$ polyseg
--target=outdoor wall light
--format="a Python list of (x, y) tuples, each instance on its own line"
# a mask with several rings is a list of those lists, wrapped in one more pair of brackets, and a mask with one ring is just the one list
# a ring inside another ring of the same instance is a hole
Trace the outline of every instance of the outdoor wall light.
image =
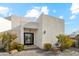
[(44, 30), (44, 34), (46, 34), (46, 30)]

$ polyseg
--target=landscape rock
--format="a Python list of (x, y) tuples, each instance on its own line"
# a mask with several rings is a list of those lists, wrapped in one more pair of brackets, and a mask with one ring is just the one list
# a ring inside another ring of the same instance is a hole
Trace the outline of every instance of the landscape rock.
[(15, 50), (10, 51), (11, 54), (17, 53), (18, 52), (15, 48)]

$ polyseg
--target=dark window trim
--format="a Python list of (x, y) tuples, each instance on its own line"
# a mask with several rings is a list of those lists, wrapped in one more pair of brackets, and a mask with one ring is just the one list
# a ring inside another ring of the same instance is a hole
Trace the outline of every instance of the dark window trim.
[[(34, 33), (26, 32), (24, 32), (24, 45), (34, 45)], [(25, 44), (25, 34), (32, 34), (32, 43), (27, 44), (26, 42)]]

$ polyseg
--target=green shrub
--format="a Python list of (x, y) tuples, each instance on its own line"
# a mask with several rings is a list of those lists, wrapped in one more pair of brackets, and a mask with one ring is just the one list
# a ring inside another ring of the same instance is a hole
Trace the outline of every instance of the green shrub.
[(17, 50), (20, 51), (22, 51), (24, 49), (24, 45), (20, 44), (17, 45)]
[(45, 43), (44, 46), (44, 50), (51, 50), (52, 46), (53, 45), (49, 43)]
[(13, 50), (17, 49), (18, 51), (22, 51), (24, 49), (24, 45), (20, 44), (16, 42), (15, 42), (11, 44), (10, 47), (10, 51)]
[(69, 39), (66, 44), (65, 47), (66, 48), (70, 48), (74, 43), (75, 42), (71, 39)]
[(59, 35), (58, 37), (57, 35), (58, 41), (60, 44), (60, 49), (63, 49), (61, 50), (69, 48), (74, 44), (74, 40), (73, 39), (69, 39), (71, 38), (65, 35)]

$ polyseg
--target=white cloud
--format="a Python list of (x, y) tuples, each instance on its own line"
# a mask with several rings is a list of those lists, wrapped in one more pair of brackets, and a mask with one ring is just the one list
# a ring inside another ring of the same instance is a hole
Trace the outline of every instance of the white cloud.
[(1, 12), (9, 10), (9, 8), (7, 7), (0, 7), (0, 12)]
[(72, 3), (72, 5), (70, 9), (71, 13), (74, 14), (78, 14), (79, 12), (79, 3)]
[(8, 30), (12, 29), (11, 28), (11, 21), (5, 19), (0, 17), (0, 32)]
[(61, 19), (65, 18), (63, 16), (59, 16), (60, 20)]
[(38, 17), (40, 13), (39, 14), (39, 9), (38, 11), (35, 7), (35, 9), (33, 9), (29, 11), (26, 12), (28, 13), (24, 16), (27, 17), (36, 17), (37, 18)]
[(33, 17), (38, 18), (40, 14), (44, 13), (42, 14), (48, 14), (49, 11), (47, 6), (43, 6), (41, 7), (35, 7), (32, 9), (27, 11), (25, 17)]
[(72, 4), (70, 8), (71, 14), (73, 15), (70, 16), (70, 20), (75, 19), (77, 14), (79, 14), (79, 3), (72, 3)]
[(49, 11), (47, 6), (43, 6), (41, 9), (41, 13), (48, 14), (48, 10)]
[(0, 15), (5, 16), (7, 16), (9, 12), (9, 8), (7, 7), (0, 7)]
[(76, 17), (76, 15), (72, 15), (71, 17), (70, 15), (70, 20), (77, 18)]
[(11, 13), (9, 8), (7, 7), (1, 7), (0, 5), (0, 32), (7, 31), (5, 30), (10, 30), (11, 28), (11, 21), (7, 20), (1, 17), (5, 17), (11, 15), (13, 13)]

